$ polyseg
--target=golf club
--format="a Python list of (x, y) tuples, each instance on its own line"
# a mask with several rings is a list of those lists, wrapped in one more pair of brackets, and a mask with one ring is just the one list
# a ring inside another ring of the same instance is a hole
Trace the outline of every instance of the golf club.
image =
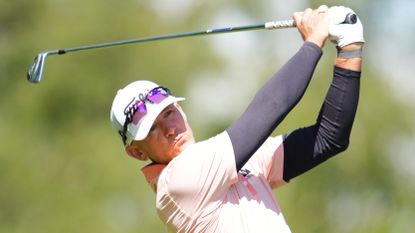
[[(294, 20), (282, 20), (280, 21), (273, 21), (260, 24), (244, 26), (229, 27), (221, 28), (190, 32), (186, 32), (174, 34), (169, 34), (149, 37), (126, 40), (117, 41), (84, 46), (62, 49), (52, 50), (39, 53), (35, 58), (33, 63), (30, 67), (27, 73), (27, 78), (29, 82), (34, 83), (39, 83), (41, 80), (45, 62), (47, 56), (52, 55), (62, 55), (70, 52), (74, 52), (84, 50), (108, 47), (113, 46), (144, 42), (168, 39), (188, 37), (200, 35), (205, 35), (225, 33), (245, 31), (251, 30), (268, 29), (278, 29), (296, 27)], [(345, 19), (344, 23), (349, 24), (353, 24), (357, 22), (357, 16), (354, 14), (348, 14)]]

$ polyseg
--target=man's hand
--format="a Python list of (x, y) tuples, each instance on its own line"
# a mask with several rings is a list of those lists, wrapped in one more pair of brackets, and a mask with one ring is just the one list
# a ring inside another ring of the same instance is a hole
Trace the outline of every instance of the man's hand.
[(329, 19), (327, 11), (328, 10), (327, 6), (323, 5), (316, 10), (313, 10), (309, 8), (302, 12), (294, 12), (293, 18), (302, 37), (304, 41), (312, 42), (316, 44), (322, 48), (329, 35)]
[(328, 11), (330, 21), (329, 28), (329, 39), (337, 46), (341, 48), (354, 43), (364, 43), (363, 31), (363, 27), (359, 18), (357, 16), (357, 22), (354, 24), (345, 24), (343, 23), (345, 19), (348, 14), (356, 14), (352, 9), (342, 6), (332, 6)]

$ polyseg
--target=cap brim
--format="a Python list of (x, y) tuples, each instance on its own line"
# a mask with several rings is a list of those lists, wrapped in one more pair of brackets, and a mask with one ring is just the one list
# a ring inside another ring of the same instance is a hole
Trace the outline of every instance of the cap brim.
[[(137, 140), (144, 140), (147, 136), (155, 120), (162, 111), (168, 106), (176, 102), (185, 100), (186, 99), (182, 97), (178, 97), (170, 96), (169, 97), (162, 101), (161, 103), (148, 106), (147, 113), (144, 117), (139, 124), (138, 131), (136, 131), (135, 135), (132, 132), (131, 136), (132, 139), (128, 140), (127, 139), (127, 143), (131, 143), (132, 140)], [(129, 130), (127, 131), (131, 132), (135, 131), (137, 126), (133, 124), (129, 124)]]

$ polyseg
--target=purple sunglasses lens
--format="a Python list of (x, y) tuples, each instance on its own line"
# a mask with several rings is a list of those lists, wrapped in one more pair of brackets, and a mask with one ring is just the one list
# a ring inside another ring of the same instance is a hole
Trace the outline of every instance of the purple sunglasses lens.
[(154, 89), (148, 93), (147, 98), (149, 100), (153, 103), (157, 104), (159, 103), (168, 97), (169, 93), (165, 90), (162, 88), (156, 88), (158, 89)]
[(140, 101), (135, 104), (137, 108), (137, 110), (134, 114), (132, 118), (132, 122), (133, 124), (137, 124), (146, 114), (147, 113), (147, 109), (145, 103), (142, 101)]

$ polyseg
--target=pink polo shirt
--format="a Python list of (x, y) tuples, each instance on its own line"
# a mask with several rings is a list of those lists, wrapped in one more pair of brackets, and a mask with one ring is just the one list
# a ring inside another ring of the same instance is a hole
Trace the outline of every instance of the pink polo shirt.
[(283, 145), (281, 136), (269, 138), (251, 158), (239, 173), (236, 170), (233, 148), (228, 134), (224, 132), (214, 137), (192, 145), (171, 161), (167, 166), (159, 165), (152, 165), (146, 166), (142, 170), (148, 182), (156, 193), (156, 208), (161, 219), (166, 225), (170, 232), (221, 232), (225, 233), (238, 232), (251, 232), (260, 233), (273, 232), (277, 233), (284, 232), (291, 232), (285, 221), (278, 204), (271, 190), (285, 183), (282, 178), (283, 160)]

